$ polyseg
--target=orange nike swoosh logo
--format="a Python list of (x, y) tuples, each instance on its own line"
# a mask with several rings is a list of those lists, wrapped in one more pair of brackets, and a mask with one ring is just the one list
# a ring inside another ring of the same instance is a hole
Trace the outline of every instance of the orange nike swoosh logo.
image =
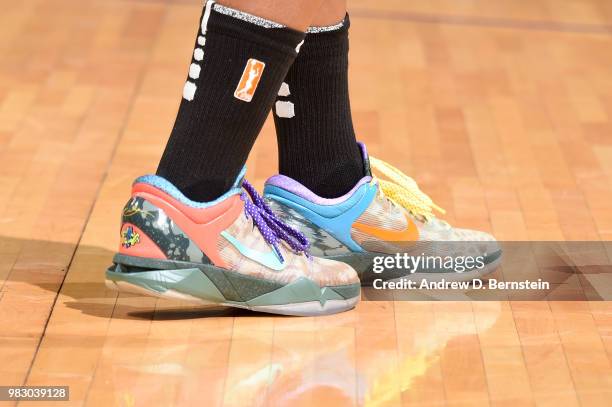
[(391, 242), (412, 241), (417, 241), (419, 237), (419, 232), (415, 223), (404, 213), (407, 222), (407, 226), (404, 230), (398, 231), (384, 229), (372, 226), (357, 222), (355, 222), (352, 226), (359, 231), (385, 241)]

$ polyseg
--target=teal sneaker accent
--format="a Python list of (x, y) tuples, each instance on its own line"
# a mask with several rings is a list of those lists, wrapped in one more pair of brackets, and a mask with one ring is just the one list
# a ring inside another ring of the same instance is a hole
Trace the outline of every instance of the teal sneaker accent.
[(259, 263), (273, 270), (280, 271), (284, 269), (286, 265), (281, 259), (275, 248), (271, 248), (271, 252), (263, 252), (255, 250), (245, 246), (228, 232), (222, 230), (221, 235), (229, 242), (242, 254), (250, 259)]
[(353, 224), (370, 205), (374, 199), (378, 190), (378, 186), (376, 182), (368, 182), (360, 187), (351, 197), (336, 205), (324, 205), (311, 202), (286, 190), (273, 185), (267, 185), (264, 189), (264, 196), (274, 200), (294, 210), (311, 222), (320, 228), (325, 230), (332, 236), (347, 247), (354, 252), (364, 252), (364, 249), (355, 242), (351, 236), (351, 228)]

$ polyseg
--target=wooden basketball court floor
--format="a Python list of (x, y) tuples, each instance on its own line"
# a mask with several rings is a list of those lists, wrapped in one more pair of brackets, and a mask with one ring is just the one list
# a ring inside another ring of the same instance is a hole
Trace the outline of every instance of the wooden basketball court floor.
[[(176, 113), (201, 6), (197, 0), (2, 0), (0, 20), (0, 385), (70, 385), (70, 401), (32, 405), (148, 406), (486, 406), (609, 406), (612, 399), (612, 305), (608, 302), (361, 302), (355, 310), (332, 317), (284, 318), (219, 308), (203, 308), (107, 291), (102, 276), (117, 245), (119, 215), (135, 176), (154, 171)], [(608, 0), (538, 1), (352, 0), (351, 93), (356, 129), (373, 153), (407, 171), (446, 210), (450, 223), (490, 231), (500, 240), (612, 240), (612, 5)], [(273, 126), (268, 122), (249, 159), (249, 177), (259, 186), (277, 168)]]

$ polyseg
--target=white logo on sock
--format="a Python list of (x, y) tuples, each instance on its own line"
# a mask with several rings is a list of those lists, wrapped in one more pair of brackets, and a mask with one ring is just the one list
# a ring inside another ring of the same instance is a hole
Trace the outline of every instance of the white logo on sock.
[[(295, 115), (295, 108), (294, 104), (290, 101), (276, 100), (275, 105), (274, 111), (278, 118), (293, 118)], [(286, 82), (283, 82), (278, 92), (278, 97), (287, 97), (291, 94), (289, 86)]]
[(295, 115), (294, 105), (292, 102), (288, 101), (276, 101), (275, 106), (275, 111), (277, 116), (281, 118), (293, 118)]
[(197, 87), (194, 83), (190, 81), (186, 81), (183, 91), (183, 98), (189, 101), (193, 100)]
[[(201, 67), (198, 62), (202, 61), (204, 57), (204, 51), (202, 47), (205, 45), (206, 40), (205, 36), (207, 29), (207, 25), (210, 15), (212, 7), (215, 3), (214, 1), (210, 0), (206, 2), (205, 9), (201, 24), (201, 35), (198, 35), (197, 42), (200, 47), (195, 47), (193, 54), (193, 60), (196, 61), (191, 64), (189, 70), (189, 78), (194, 80), (199, 78)], [(189, 101), (194, 99), (197, 88), (197, 86), (194, 82), (187, 80), (184, 86), (183, 93), (183, 98)]]
[(289, 86), (286, 82), (283, 82), (278, 92), (278, 96), (280, 96), (285, 97), (290, 95), (290, 91)]

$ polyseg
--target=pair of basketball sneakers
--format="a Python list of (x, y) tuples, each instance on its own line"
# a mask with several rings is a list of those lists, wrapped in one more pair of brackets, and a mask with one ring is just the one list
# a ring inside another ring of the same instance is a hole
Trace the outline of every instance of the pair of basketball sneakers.
[[(239, 174), (232, 188), (216, 200), (206, 203), (191, 201), (167, 180), (155, 175), (147, 175), (134, 180), (131, 198), (123, 209), (120, 248), (106, 274), (107, 286), (123, 291), (209, 304), (218, 304), (264, 312), (291, 315), (318, 315), (335, 313), (353, 308), (360, 299), (361, 285), (370, 285), (374, 280), (383, 281), (407, 279), (432, 281), (444, 279), (448, 281), (470, 280), (493, 271), (500, 261), (501, 250), (491, 235), (478, 231), (454, 228), (434, 215), (434, 211), (444, 212), (421, 192), (414, 181), (389, 164), (368, 155), (364, 145), (360, 144), (367, 174), (346, 195), (333, 199), (322, 198), (291, 178), (277, 174), (266, 181), (263, 198), (244, 178), (245, 169)], [(470, 257), (481, 259), (460, 273), (451, 268), (422, 266), (410, 268), (379, 259), (403, 253), (419, 256)], [(381, 272), (375, 264), (389, 266)]]

